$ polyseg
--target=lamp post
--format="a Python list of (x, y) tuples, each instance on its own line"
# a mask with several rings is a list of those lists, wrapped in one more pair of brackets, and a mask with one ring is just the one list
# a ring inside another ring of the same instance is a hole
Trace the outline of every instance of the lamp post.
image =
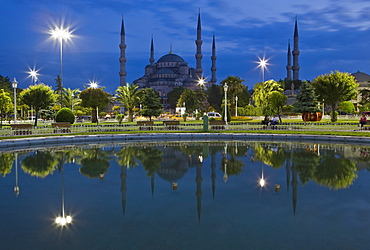
[(228, 125), (227, 116), (227, 95), (228, 85), (225, 83), (223, 87), (224, 89), (225, 100), (224, 107), (225, 105), (224, 116), (225, 124)]
[(67, 29), (63, 29), (63, 27), (61, 28), (56, 28), (53, 30), (51, 30), (51, 34), (54, 39), (58, 39), (60, 47), (59, 49), (60, 63), (60, 72), (61, 88), (63, 88), (63, 65), (62, 61), (63, 47), (63, 41), (66, 40), (70, 39), (71, 35), (71, 32)]
[(73, 114), (74, 112), (74, 97), (75, 97), (74, 93), (72, 93), (71, 98), (71, 108)]
[(39, 75), (38, 72), (38, 70), (33, 70), (35, 69), (31, 70), (28, 72), (32, 80), (32, 83), (35, 84), (36, 84), (38, 79), (37, 75)]
[(238, 100), (238, 96), (236, 96), (235, 99), (236, 104), (235, 109), (235, 115), (237, 118), (238, 114), (238, 105), (237, 104)]
[(16, 80), (15, 76), (13, 82), (12, 80), (12, 85), (14, 92), (14, 124), (18, 123), (17, 122), (17, 116), (16, 118), (17, 114), (16, 101), (16, 91), (18, 83)]
[(260, 57), (258, 63), (259, 65), (257, 66), (261, 68), (262, 82), (264, 82), (264, 78), (265, 70), (267, 67), (267, 65), (270, 65), (266, 62), (268, 62), (268, 59), (265, 59), (263, 56), (262, 60)]
[(205, 89), (204, 88), (204, 86), (206, 82), (204, 78), (203, 77), (198, 80), (198, 84), (201, 90)]

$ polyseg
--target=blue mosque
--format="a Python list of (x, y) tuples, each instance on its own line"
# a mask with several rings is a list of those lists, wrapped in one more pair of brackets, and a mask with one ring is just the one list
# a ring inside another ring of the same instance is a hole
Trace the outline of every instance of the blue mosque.
[[(181, 87), (192, 89), (199, 89), (199, 82), (204, 79), (203, 74), (202, 61), (203, 57), (202, 50), (202, 39), (201, 18), (200, 13), (198, 14), (197, 33), (195, 42), (196, 48), (195, 61), (196, 59), (196, 68), (190, 67), (188, 63), (180, 56), (173, 53), (171, 48), (169, 53), (161, 57), (155, 62), (154, 55), (154, 42), (152, 37), (151, 43), (149, 63), (145, 68), (145, 74), (141, 77), (132, 82), (142, 88), (147, 88), (149, 87), (157, 91), (162, 99), (165, 109), (169, 106), (167, 99), (168, 93), (177, 87), (183, 86)], [(123, 86), (126, 84), (126, 62), (125, 51), (126, 47), (125, 40), (125, 32), (124, 23), (122, 19), (121, 31), (120, 56), (119, 60), (120, 62), (120, 85)], [(216, 74), (216, 54), (215, 37), (213, 34), (212, 47), (212, 54), (211, 58), (212, 62), (211, 73), (211, 79), (205, 84), (209, 85), (217, 83)]]

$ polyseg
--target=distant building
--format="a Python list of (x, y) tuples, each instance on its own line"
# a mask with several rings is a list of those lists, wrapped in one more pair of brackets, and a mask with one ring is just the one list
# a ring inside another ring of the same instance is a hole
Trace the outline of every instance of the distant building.
[[(202, 60), (203, 56), (202, 52), (201, 27), (200, 13), (198, 14), (197, 35), (195, 42), (196, 46), (196, 55), (195, 53), (196, 64), (196, 68), (189, 67), (188, 63), (180, 56), (173, 53), (171, 48), (168, 54), (163, 56), (156, 62), (154, 58), (154, 42), (152, 37), (151, 42), (149, 63), (145, 68), (145, 75), (132, 82), (142, 88), (152, 88), (158, 92), (163, 101), (164, 108), (168, 108), (169, 106), (167, 98), (167, 94), (175, 88), (180, 86), (194, 90), (200, 88), (199, 83), (200, 79), (204, 79), (203, 75)], [(122, 20), (120, 51), (121, 49), (120, 66), (120, 85), (122, 86), (126, 84), (126, 64), (125, 51), (126, 47), (125, 42), (125, 37), (124, 24)], [(212, 49), (212, 54), (211, 58), (212, 62), (211, 73), (211, 78), (207, 84), (215, 84), (217, 80), (216, 77), (216, 59), (215, 36), (213, 36)]]
[[(359, 70), (355, 73), (351, 73), (352, 76), (354, 76), (356, 81), (359, 85), (360, 86), (356, 89), (359, 91), (363, 89), (370, 89), (370, 75), (366, 73), (360, 72)], [(362, 96), (360, 92), (358, 92), (357, 97), (354, 101), (353, 99), (352, 101), (355, 105), (360, 102), (362, 101)]]

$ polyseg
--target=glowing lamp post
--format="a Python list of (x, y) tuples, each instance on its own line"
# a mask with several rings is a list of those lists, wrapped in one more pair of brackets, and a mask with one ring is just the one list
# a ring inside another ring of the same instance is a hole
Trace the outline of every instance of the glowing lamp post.
[(227, 118), (227, 95), (228, 85), (225, 83), (223, 87), (224, 89), (225, 101), (224, 105), (225, 107), (224, 112), (224, 116), (225, 124), (228, 125)]
[(265, 69), (268, 67), (266, 66), (270, 64), (266, 63), (268, 62), (268, 59), (262, 58), (263, 59), (259, 58), (258, 67), (260, 67), (261, 68), (262, 82), (264, 82)]
[(14, 124), (18, 123), (17, 122), (17, 109), (16, 104), (17, 106), (16, 99), (16, 91), (18, 83), (16, 80), (16, 79), (15, 77), (12, 83), (12, 85), (14, 92)]
[(202, 78), (198, 80), (198, 84), (201, 90), (205, 89), (204, 88), (204, 86), (206, 82), (204, 78)]
[(38, 79), (37, 75), (39, 75), (37, 70), (31, 70), (28, 72), (32, 80), (32, 83), (35, 84), (36, 84)]
[(62, 61), (63, 47), (63, 41), (65, 40), (69, 40), (71, 37), (71, 32), (67, 29), (59, 28), (55, 28), (57, 29), (51, 30), (51, 32), (52, 38), (57, 39), (58, 39), (60, 47), (60, 69), (60, 75), (61, 85), (63, 88), (63, 76), (62, 78), (63, 72), (63, 65)]

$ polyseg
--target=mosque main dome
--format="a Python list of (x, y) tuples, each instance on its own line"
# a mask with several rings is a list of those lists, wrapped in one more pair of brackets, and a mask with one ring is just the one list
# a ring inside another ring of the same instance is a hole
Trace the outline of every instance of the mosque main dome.
[(175, 54), (171, 53), (168, 54), (163, 56), (157, 61), (158, 63), (163, 62), (185, 62), (183, 58)]

